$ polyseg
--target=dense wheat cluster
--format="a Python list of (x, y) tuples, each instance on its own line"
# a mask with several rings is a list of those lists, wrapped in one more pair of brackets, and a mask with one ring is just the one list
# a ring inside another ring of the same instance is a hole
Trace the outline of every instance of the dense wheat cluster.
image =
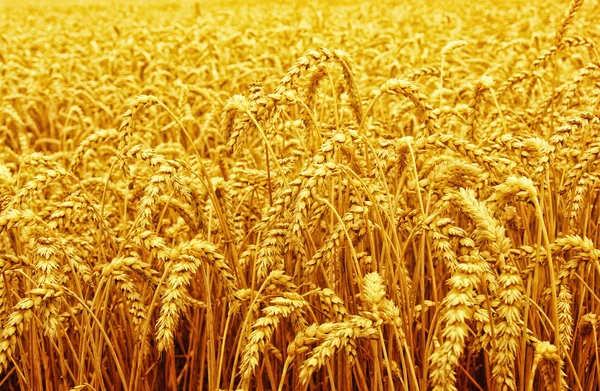
[(598, 1), (410, 1), (383, 1), (329, 3), (162, 2), (97, 5), (5, 5), (0, 24), (0, 389), (4, 390), (411, 390), (596, 390), (600, 386), (599, 337), (600, 317), (599, 249), (600, 63), (595, 42), (600, 39)]

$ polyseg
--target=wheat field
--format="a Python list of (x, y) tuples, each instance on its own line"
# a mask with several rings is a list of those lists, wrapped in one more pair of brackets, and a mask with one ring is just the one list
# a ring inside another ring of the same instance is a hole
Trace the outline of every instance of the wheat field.
[(62, 0), (5, 2), (0, 17), (0, 390), (261, 390), (410, 390), (586, 391), (599, 389), (600, 233), (600, 60), (598, 56), (600, 5), (597, 0), (394, 1), (270, 2), (118, 1)]

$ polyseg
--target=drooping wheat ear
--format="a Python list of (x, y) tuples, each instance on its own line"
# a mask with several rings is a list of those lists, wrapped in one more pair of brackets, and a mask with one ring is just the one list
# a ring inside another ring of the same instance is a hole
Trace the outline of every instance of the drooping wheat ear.
[(253, 230), (255, 232), (262, 232), (267, 230), (287, 212), (290, 205), (305, 184), (302, 178), (297, 178), (289, 183), (289, 188), (282, 188), (275, 192), (272, 205), (267, 205), (261, 215), (261, 221), (254, 226)]
[(239, 284), (233, 273), (231, 268), (223, 255), (219, 253), (214, 245), (202, 241), (198, 242), (194, 241), (192, 249), (192, 253), (195, 257), (199, 258), (208, 263), (220, 279), (225, 291), (225, 295), (228, 300), (232, 300), (236, 291), (239, 289)]
[(3, 163), (0, 163), (0, 214), (7, 206), (9, 201), (14, 195), (14, 190), (16, 182), (16, 178), (13, 174), (11, 169)]
[[(36, 232), (34, 231), (33, 263), (35, 270), (35, 281), (38, 287), (44, 287), (50, 285), (55, 286), (62, 282), (64, 276), (62, 275), (61, 268), (60, 252), (58, 240), (46, 231)], [(45, 334), (52, 338), (56, 336), (57, 330), (59, 323), (60, 308), (59, 301), (55, 300), (47, 299), (42, 309), (42, 317)]]
[(118, 137), (120, 141), (118, 148), (120, 151), (124, 150), (126, 146), (134, 144), (132, 139), (132, 135), (135, 130), (135, 118), (137, 114), (141, 109), (150, 107), (158, 103), (158, 99), (156, 97), (147, 95), (140, 95), (129, 105), (129, 109), (122, 115), (123, 120), (119, 128)]
[(583, 4), (583, 0), (572, 0), (570, 4), (569, 8), (556, 33), (555, 44), (559, 44), (563, 39), (567, 30), (567, 29), (572, 22), (576, 14)]
[(360, 294), (362, 312), (360, 312), (361, 316), (371, 319), (377, 323), (382, 319), (384, 324), (392, 325), (400, 338), (404, 338), (404, 334), (402, 328), (402, 321), (400, 315), (400, 311), (398, 307), (392, 300), (388, 299), (383, 277), (377, 272), (372, 272), (365, 275), (362, 282), (363, 288)]
[[(84, 311), (84, 306), (80, 303), (71, 306), (59, 316), (60, 322), (63, 332), (68, 332), (73, 326), (73, 319), (75, 318)], [(85, 303), (88, 307), (92, 305), (92, 301), (90, 300)]]
[(191, 254), (189, 242), (185, 242), (172, 250), (170, 256), (171, 262), (165, 284), (165, 289), (161, 298), (161, 302), (160, 315), (156, 323), (157, 331), (156, 337), (158, 344), (158, 350), (162, 351), (173, 345), (174, 332), (177, 328), (181, 313), (185, 311), (186, 307), (185, 295), (189, 295), (188, 289), (192, 278), (196, 273), (201, 264), (201, 260), (196, 258)]
[(499, 157), (489, 156), (485, 151), (466, 140), (460, 138), (453, 134), (439, 133), (428, 137), (422, 137), (415, 140), (414, 145), (415, 151), (420, 151), (426, 149), (431, 149), (435, 147), (440, 148), (447, 148), (465, 157), (469, 160), (480, 165), (495, 176), (501, 178), (505, 176), (507, 172), (511, 172), (515, 168), (516, 164), (512, 161)]
[(351, 109), (355, 119), (358, 124), (362, 122), (364, 115), (361, 98), (359, 92), (358, 86), (354, 76), (354, 64), (349, 54), (341, 50), (334, 50), (333, 55), (336, 61), (341, 67), (345, 85), (345, 91), (348, 95)]
[(298, 79), (301, 75), (309, 69), (318, 65), (336, 61), (339, 57), (346, 57), (343, 51), (332, 51), (325, 48), (322, 48), (318, 50), (310, 50), (297, 60), (293, 66), (289, 68), (287, 73), (279, 82), (275, 90), (276, 93), (280, 93), (286, 90), (294, 89)]
[(148, 312), (142, 296), (139, 292), (137, 287), (131, 278), (127, 273), (120, 271), (114, 271), (112, 274), (113, 279), (121, 292), (129, 308), (129, 312), (132, 317), (133, 324), (138, 328), (147, 318), (147, 314)]
[[(337, 63), (341, 66), (347, 90), (351, 100), (350, 106), (356, 118), (362, 118), (362, 106), (357, 86), (354, 80), (352, 68), (352, 63), (348, 54), (339, 50), (331, 51), (323, 47), (319, 51), (313, 50), (309, 51), (299, 58), (277, 85), (273, 93), (269, 94), (260, 94), (260, 96), (239, 119), (233, 127), (231, 134), (228, 144), (230, 148), (235, 150), (236, 142), (240, 135), (248, 134), (249, 130), (256, 126), (255, 121), (260, 124), (272, 119), (277, 109), (297, 101), (296, 91), (298, 78), (310, 68), (330, 63)], [(231, 128), (230, 116), (225, 116), (225, 128)], [(265, 131), (270, 132), (275, 127), (268, 127)]]
[(313, 345), (324, 339), (330, 331), (334, 328), (336, 323), (325, 323), (321, 325), (314, 323), (305, 328), (305, 329), (297, 333), (292, 342), (287, 346), (287, 356), (280, 382), (279, 390), (281, 391), (290, 365), (296, 356), (307, 352), (311, 347)]
[[(326, 138), (323, 142), (316, 154), (311, 157), (311, 166), (307, 167), (299, 176), (307, 176), (307, 172), (312, 169), (313, 171), (315, 165), (324, 166), (331, 170), (335, 169), (334, 163), (339, 152), (343, 153), (350, 150), (353, 154), (351, 158), (359, 160), (360, 156), (356, 150), (362, 142), (357, 131), (353, 128), (344, 126), (339, 129), (335, 129), (325, 134)], [(327, 164), (331, 165), (328, 167), (324, 165)]]
[(512, 76), (503, 83), (498, 89), (498, 95), (501, 96), (510, 88), (516, 84), (528, 79), (537, 77), (534, 72), (544, 66), (553, 56), (555, 54), (559, 51), (565, 48), (565, 44), (559, 44), (557, 45), (553, 45), (542, 52), (532, 63), (529, 70), (522, 71)]
[(303, 111), (302, 116), (302, 121), (308, 134), (311, 136), (315, 126), (314, 118), (312, 117), (318, 95), (318, 90), (321, 83), (327, 76), (325, 64), (318, 64), (310, 74), (308, 83), (306, 86), (303, 98), (304, 103), (308, 109), (308, 111)]
[(531, 201), (532, 197), (536, 197), (535, 187), (532, 180), (526, 177), (520, 177), (511, 175), (502, 183), (493, 187), (494, 191), (488, 198), (486, 202), (490, 210), (493, 214), (497, 214), (509, 202), (515, 200)]
[[(578, 327), (580, 338), (584, 344), (591, 339), (588, 348), (584, 350), (584, 356), (586, 352), (596, 352), (596, 354), (588, 355), (583, 361), (585, 367), (589, 368), (593, 365), (592, 362), (596, 360), (598, 348), (598, 328), (600, 325), (600, 319), (596, 313), (588, 313), (580, 317)], [(596, 365), (596, 376), (600, 375), (600, 367)]]
[(528, 155), (525, 151), (521, 151), (521, 149), (525, 148), (523, 136), (517, 135), (510, 133), (494, 133), (486, 136), (487, 140), (480, 146), (487, 153), (501, 154), (502, 153), (506, 154), (509, 150), (511, 155), (516, 153), (519, 157)]
[(75, 232), (72, 228), (73, 223), (80, 223), (89, 222), (94, 223), (97, 215), (97, 209), (91, 205), (87, 204), (86, 199), (81, 190), (77, 190), (69, 194), (60, 202), (54, 204), (54, 209), (48, 217), (44, 212), (42, 215), (45, 220), (48, 221), (48, 227), (53, 230), (57, 230), (69, 232)]
[(321, 309), (324, 313), (326, 322), (342, 322), (349, 313), (345, 306), (344, 302), (332, 289), (326, 288), (324, 289), (319, 289), (315, 292), (318, 296), (320, 300), (321, 304)]
[[(498, 88), (498, 99), (501, 99), (508, 90), (514, 86), (530, 78), (533, 78), (535, 74), (533, 70), (525, 70), (527, 71), (522, 71), (512, 76), (502, 83)], [(553, 53), (558, 49), (554, 46), (552, 52), (546, 51), (541, 55), (534, 61), (534, 65), (537, 63), (544, 63), (551, 56), (549, 55)]]
[(78, 169), (82, 162), (84, 158), (85, 154), (96, 149), (100, 145), (107, 142), (117, 139), (119, 134), (116, 129), (112, 128), (108, 129), (100, 129), (90, 135), (83, 140), (72, 155), (70, 168), (73, 173)]
[(255, 256), (257, 252), (257, 245), (253, 244), (249, 244), (240, 254), (238, 260), (239, 263), (242, 268), (245, 269), (249, 266), (250, 266), (252, 260), (255, 259)]
[(17, 338), (24, 330), (25, 323), (30, 321), (34, 314), (34, 311), (44, 307), (46, 300), (52, 300), (62, 296), (63, 292), (56, 286), (50, 286), (33, 289), (27, 292), (28, 297), (23, 298), (19, 300), (3, 326), (2, 332), (0, 335), (0, 373), (6, 371), (10, 362), (17, 342)]
[(583, 154), (580, 158), (579, 162), (573, 168), (568, 174), (567, 178), (560, 192), (562, 195), (568, 191), (572, 191), (575, 186), (578, 182), (590, 169), (592, 165), (597, 164), (600, 153), (600, 142), (594, 142)]
[(115, 258), (109, 263), (103, 266), (101, 272), (101, 276), (108, 277), (122, 272), (127, 273), (132, 270), (139, 274), (143, 278), (152, 286), (156, 286), (158, 283), (158, 278), (159, 272), (152, 268), (152, 265), (145, 262), (140, 258), (139, 254), (133, 252), (128, 256), (119, 256)]
[(19, 210), (7, 207), (0, 214), (0, 233), (13, 228), (17, 228), (29, 226), (32, 226), (41, 221), (40, 217), (36, 215), (34, 211), (30, 209)]
[(305, 360), (300, 368), (299, 380), (301, 384), (306, 385), (309, 381), (313, 373), (318, 370), (329, 361), (336, 351), (342, 348), (346, 350), (346, 354), (352, 354), (352, 343), (359, 339), (379, 339), (378, 327), (382, 321), (377, 322), (360, 316), (350, 315), (344, 322), (338, 323), (326, 323), (319, 326), (319, 331), (323, 334), (319, 341), (319, 345), (312, 350), (310, 356)]
[[(305, 228), (307, 232), (317, 232), (322, 229), (324, 229), (327, 223), (325, 217), (330, 211), (329, 205), (321, 201), (317, 198), (313, 204), (311, 212), (308, 217), (308, 221)], [(340, 184), (340, 188), (347, 188), (347, 181), (342, 180)]]
[(498, 284), (497, 297), (492, 303), (496, 310), (497, 318), (494, 326), (496, 343), (492, 348), (490, 355), (492, 366), (492, 376), (499, 390), (516, 390), (515, 360), (518, 346), (523, 334), (523, 308), (526, 299), (524, 293), (523, 282), (517, 268), (506, 263), (501, 269), (501, 273), (497, 280)]
[(313, 164), (299, 174), (302, 179), (302, 187), (293, 203), (292, 210), (291, 235), (300, 236), (303, 228), (308, 220), (309, 213), (313, 208), (313, 204), (317, 204), (317, 197), (324, 187), (330, 177), (337, 172), (337, 166), (332, 162), (327, 162), (322, 164)]
[(286, 292), (292, 292), (297, 290), (299, 288), (293, 283), (293, 279), (291, 276), (287, 275), (281, 270), (273, 270), (267, 277), (264, 284), (266, 283), (264, 290), (266, 294), (273, 295), (280, 295)]
[(288, 230), (289, 224), (284, 222), (275, 224), (273, 228), (269, 230), (266, 236), (260, 245), (257, 253), (255, 265), (256, 273), (259, 281), (261, 281), (274, 269), (284, 270), (283, 248), (285, 239), (288, 234)]
[[(461, 189), (459, 192), (451, 193), (450, 196), (456, 197), (462, 211), (468, 215), (475, 223), (479, 231), (478, 235), (483, 239), (488, 240), (490, 249), (497, 257), (497, 265), (502, 271), (498, 281), (497, 299), (492, 303), (496, 309), (497, 317), (494, 327), (496, 331), (496, 344), (491, 353), (491, 359), (493, 366), (492, 373), (497, 386), (505, 386), (512, 390), (516, 388), (515, 377), (515, 368), (514, 361), (519, 339), (522, 333), (522, 311), (524, 304), (524, 291), (518, 269), (508, 264), (506, 259), (512, 246), (512, 242), (506, 235), (505, 228), (493, 217), (486, 204), (480, 202), (476, 199), (472, 190)], [(524, 190), (519, 187), (519, 191), (533, 191), (527, 185)]]
[[(349, 239), (352, 244), (358, 242), (366, 232), (366, 223), (368, 214), (370, 209), (366, 204), (370, 204), (370, 202), (365, 203), (361, 202), (359, 196), (352, 191), (349, 198), (349, 206), (341, 221), (337, 221), (332, 232), (326, 239), (323, 244), (311, 258), (303, 266), (303, 272), (305, 277), (310, 276), (319, 265), (323, 265), (329, 269), (336, 256), (342, 248), (342, 243), (344, 243)], [(350, 236), (347, 237), (346, 233)]]
[(568, 37), (564, 37), (559, 45), (560, 50), (567, 48), (573, 48), (582, 46), (587, 47), (590, 54), (594, 54), (596, 50), (596, 46), (595, 42), (592, 38), (584, 36), (576, 35)]
[[(399, 380), (403, 378), (402, 371), (400, 370), (400, 366), (397, 361), (393, 360), (390, 360), (389, 366), (389, 370), (392, 374), (392, 375), (395, 379)], [(388, 362), (383, 362), (386, 367), (386, 371), (388, 370), (387, 365), (388, 367)]]
[(181, 200), (165, 195), (161, 195), (156, 202), (157, 209), (160, 210), (166, 209), (167, 207), (175, 211), (184, 221), (187, 228), (191, 229), (191, 232), (195, 234), (202, 228), (204, 223), (202, 218), (198, 217), (196, 211), (190, 205), (180, 201)]
[(178, 172), (183, 168), (176, 162), (164, 158), (163, 156), (156, 154), (151, 150), (136, 147), (128, 148), (126, 154), (141, 160), (147, 160), (151, 166), (158, 166), (157, 170), (151, 177), (149, 182), (145, 187), (143, 196), (139, 202), (136, 220), (137, 224), (132, 238), (132, 242), (145, 248), (157, 257), (160, 261), (166, 261), (169, 257), (169, 250), (166, 246), (164, 239), (156, 234), (152, 228), (157, 209), (158, 202), (163, 194), (172, 192), (178, 195), (188, 203), (192, 203), (192, 192), (186, 184), (182, 181)]
[[(555, 146), (540, 138), (536, 138), (530, 139), (531, 143), (529, 145), (534, 148), (536, 155), (534, 159), (527, 161), (528, 165), (531, 167), (532, 173), (530, 176), (534, 182), (540, 182), (540, 178), (543, 178), (550, 167), (550, 163), (553, 158), (553, 154), (555, 150)], [(523, 162), (525, 159), (521, 159)]]
[(320, 325), (315, 323), (307, 327), (296, 335), (293, 341), (287, 346), (287, 353), (289, 358), (293, 358), (297, 355), (307, 352), (310, 348), (310, 346), (324, 339), (329, 332), (334, 328), (336, 323), (325, 323)]
[(251, 104), (247, 98), (240, 94), (236, 94), (229, 98), (223, 110), (220, 128), (222, 134), (230, 147), (231, 148), (239, 143), (239, 139), (243, 136), (241, 128), (234, 128), (236, 116), (243, 116), (246, 112), (250, 110)]
[(338, 323), (325, 323), (317, 327), (313, 326), (304, 330), (303, 334), (299, 334), (289, 348), (289, 358), (301, 351), (306, 351), (309, 344), (320, 343), (312, 351), (310, 357), (305, 360), (301, 367), (300, 382), (306, 384), (313, 372), (323, 366), (333, 355), (339, 349), (344, 348), (350, 364), (353, 364), (357, 355), (357, 340), (361, 338), (377, 338), (379, 326), (386, 324), (393, 325), (398, 340), (403, 340), (405, 336), (402, 330), (402, 322), (400, 318), (400, 310), (392, 301), (386, 298), (386, 291), (383, 278), (376, 272), (367, 274), (362, 280), (362, 290), (360, 295), (363, 309), (360, 316), (346, 315), (343, 321)]
[(461, 189), (458, 191), (451, 191), (443, 198), (448, 198), (456, 200), (460, 206), (460, 210), (473, 220), (479, 231), (478, 236), (482, 239), (487, 240), (491, 251), (498, 257), (497, 262), (499, 266), (502, 266), (509, 251), (512, 247), (512, 243), (506, 234), (506, 229), (496, 220), (485, 202), (480, 202), (476, 197), (473, 189)]
[(429, 358), (430, 365), (429, 378), (429, 384), (433, 391), (456, 391), (456, 371), (461, 356), (466, 346), (466, 342), (469, 332), (468, 322), (473, 319), (474, 312), (478, 306), (476, 298), (478, 289), (480, 289), (481, 280), (484, 275), (489, 274), (486, 269), (487, 265), (476, 250), (469, 255), (461, 256), (452, 273), (452, 277), (447, 281), (451, 289), (442, 301), (443, 314), (440, 321), (443, 325), (441, 341)]
[(33, 298), (23, 298), (16, 304), (3, 327), (3, 331), (0, 335), (0, 372), (3, 372), (7, 369), (17, 341), (17, 336), (22, 333), (24, 326), (24, 322), (27, 322), (33, 315), (33, 309), (36, 303)]
[[(485, 294), (480, 294), (475, 298), (478, 305), (474, 310), (473, 317), (475, 324), (475, 337), (469, 349), (471, 354), (476, 354), (484, 350), (488, 350), (495, 337), (493, 326), (493, 310)], [(495, 273), (491, 273), (487, 275), (492, 277), (492, 283), (486, 285), (490, 292), (487, 297), (495, 297), (498, 287)]]
[(240, 365), (240, 371), (242, 388), (247, 389), (250, 378), (255, 368), (258, 366), (260, 354), (264, 352), (266, 344), (268, 344), (275, 330), (279, 324), (282, 318), (287, 318), (309, 304), (299, 294), (291, 292), (285, 292), (282, 296), (271, 299), (270, 305), (263, 309), (263, 316), (255, 321), (252, 327), (253, 331), (247, 339), (247, 343), (242, 354), (242, 359)]
[[(220, 203), (222, 211), (224, 222), (232, 236), (237, 232), (235, 225), (235, 210), (232, 197), (233, 193), (224, 179), (220, 177), (211, 178), (211, 183), (215, 194)], [(235, 242), (234, 245), (236, 245), (243, 240), (243, 237), (234, 237)], [(212, 208), (212, 200), (208, 203)]]
[(414, 81), (422, 77), (432, 76), (433, 77), (439, 77), (441, 73), (439, 68), (434, 66), (424, 66), (424, 67), (412, 70), (406, 75), (405, 79), (412, 81)]
[(151, 265), (143, 261), (137, 253), (133, 252), (127, 256), (118, 256), (102, 267), (101, 274), (104, 277), (115, 276), (121, 273), (128, 273), (133, 270), (141, 276), (146, 282), (152, 286), (156, 286), (158, 283), (159, 272), (153, 269)]
[(170, 262), (166, 271), (165, 288), (161, 296), (161, 302), (160, 315), (157, 321), (157, 339), (159, 352), (173, 345), (173, 336), (181, 315), (186, 309), (189, 302), (186, 298), (190, 295), (189, 289), (192, 279), (204, 261), (211, 267), (220, 278), (226, 293), (226, 298), (232, 301), (237, 290), (237, 283), (229, 267), (225, 262), (223, 257), (213, 245), (200, 238), (196, 237), (175, 247), (170, 253)]
[(20, 209), (23, 205), (38, 199), (38, 195), (50, 184), (63, 181), (70, 177), (69, 173), (55, 161), (39, 152), (36, 152), (23, 159), (21, 169), (28, 167), (42, 168), (41, 172), (36, 175), (21, 188), (19, 190), (8, 204), (6, 208), (15, 208)]
[[(175, 189), (176, 193), (183, 204), (189, 207), (198, 221), (192, 227), (196, 226), (199, 229), (208, 227), (208, 217), (206, 211), (207, 200), (214, 201), (210, 195), (211, 191), (206, 185), (206, 183), (194, 175), (189, 175), (189, 173), (195, 173), (202, 172), (204, 163), (194, 156), (188, 156), (188, 160), (178, 160), (184, 168), (184, 172), (174, 176), (173, 180), (177, 189)], [(213, 188), (212, 194), (217, 198)]]
[(376, 160), (372, 170), (371, 176), (379, 180), (384, 180), (382, 173), (398, 177), (400, 177), (403, 173), (408, 164), (408, 159), (410, 150), (409, 145), (412, 139), (408, 137), (391, 140), (389, 139), (383, 139), (379, 140), (379, 144), (376, 152), (377, 160)]
[[(277, 108), (282, 108), (297, 100), (296, 93), (293, 89), (288, 90), (284, 87), (280, 87), (278, 92), (270, 94), (263, 94), (261, 88), (257, 88), (253, 93), (254, 97), (251, 96), (250, 102), (244, 102), (239, 98), (231, 104), (237, 104), (237, 110), (242, 114), (236, 122), (233, 118), (233, 127), (230, 122), (226, 122), (225, 126), (230, 129), (232, 128), (227, 145), (232, 152), (237, 152), (240, 146), (240, 142), (245, 139), (251, 130), (263, 125), (274, 116)], [(271, 126), (264, 129), (266, 136), (271, 129)], [(230, 117), (225, 120), (231, 121)]]
[(451, 270), (455, 269), (457, 265), (457, 254), (455, 250), (458, 247), (459, 241), (467, 236), (465, 231), (461, 228), (453, 225), (454, 223), (452, 219), (448, 218), (440, 218), (436, 215), (427, 219), (425, 223), (432, 221), (427, 225), (429, 230), (431, 230), (430, 237), (433, 242), (433, 254), (435, 258), (440, 260), (446, 266)]
[(367, 311), (375, 312), (379, 311), (381, 305), (386, 295), (386, 290), (383, 281), (383, 279), (380, 274), (376, 272), (365, 274), (363, 281), (363, 290), (360, 295), (363, 304), (363, 308)]
[(572, 107), (575, 97), (577, 90), (586, 78), (590, 78), (592, 76), (596, 76), (600, 70), (600, 64), (596, 63), (590, 63), (585, 67), (580, 69), (575, 77), (562, 88), (561, 87), (563, 97), (560, 108), (558, 110), (562, 112), (566, 112)]
[(582, 237), (577, 235), (568, 235), (561, 238), (557, 238), (551, 248), (553, 254), (558, 254), (573, 250), (574, 257), (569, 262), (565, 263), (559, 272), (558, 278), (563, 282), (570, 282), (574, 279), (578, 267), (586, 267), (590, 264), (595, 265), (600, 257), (600, 250), (596, 249), (592, 240), (586, 237)]
[(498, 89), (498, 98), (504, 95), (505, 92), (512, 87), (517, 84), (531, 78), (537, 78), (535, 71), (541, 68), (558, 52), (570, 47), (585, 46), (593, 50), (595, 46), (593, 42), (589, 38), (577, 36), (562, 39), (561, 42), (557, 43), (546, 49), (532, 62), (532, 64), (528, 70), (522, 71), (512, 76), (503, 83)]
[(574, 326), (574, 321), (571, 307), (573, 302), (573, 298), (569, 285), (564, 285), (561, 283), (558, 287), (558, 309), (559, 331), (561, 339), (560, 350), (561, 357), (565, 358), (569, 351), (571, 346)]
[[(535, 115), (536, 121), (532, 124), (532, 128), (539, 128), (540, 126), (552, 110), (566, 113), (572, 108), (578, 88), (582, 84), (585, 79), (597, 74), (600, 69), (599, 63), (589, 63), (586, 67), (579, 69), (575, 77), (571, 80), (558, 88), (556, 92), (547, 97), (540, 105)], [(555, 107), (560, 100), (560, 106), (556, 108)]]
[(375, 102), (381, 96), (385, 94), (398, 95), (402, 95), (409, 99), (414, 105), (425, 123), (426, 135), (438, 133), (440, 129), (438, 122), (437, 117), (433, 111), (433, 107), (427, 102), (427, 97), (419, 92), (419, 88), (407, 80), (389, 79), (380, 87), (379, 92), (370, 105), (368, 110), (372, 107)]
[(20, 263), (17, 257), (6, 254), (0, 254), (0, 270), (2, 273), (2, 278), (0, 278), (0, 325), (5, 323), (10, 312), (10, 300), (9, 291), (6, 282), (11, 282), (13, 272), (10, 270), (13, 265), (15, 266)]
[[(572, 250), (573, 256), (568, 261), (563, 263), (558, 275), (558, 281), (557, 286), (558, 290), (559, 328), (561, 338), (560, 353), (563, 358), (568, 354), (571, 345), (574, 328), (574, 322), (572, 314), (573, 298), (570, 287), (572, 286), (576, 273), (581, 269), (585, 270), (590, 264), (597, 265), (600, 258), (600, 250), (596, 249), (593, 243), (589, 238), (577, 236), (568, 236), (556, 239), (552, 247), (552, 252), (558, 255)], [(584, 271), (584, 275), (588, 273)]]
[(482, 76), (475, 85), (469, 105), (470, 110), (467, 119), (467, 123), (468, 129), (467, 138), (476, 144), (479, 140), (478, 133), (478, 128), (481, 121), (481, 117), (483, 109), (482, 104), (485, 92), (489, 90), (493, 85), (494, 81), (490, 76)]
[(147, 250), (157, 259), (162, 262), (168, 261), (169, 257), (170, 250), (166, 244), (165, 238), (158, 235), (153, 231), (148, 229), (144, 231), (138, 229), (135, 231), (131, 241), (142, 248)]
[(144, 189), (144, 195), (139, 202), (138, 213), (136, 219), (138, 226), (141, 230), (151, 227), (156, 209), (156, 204), (161, 195), (168, 194), (172, 191), (188, 203), (192, 204), (192, 191), (181, 178), (182, 165), (175, 161), (168, 159), (161, 155), (156, 153), (151, 149), (146, 149), (139, 145), (125, 147), (124, 154), (127, 158), (141, 160), (147, 162), (152, 168), (156, 168), (149, 181)]
[[(251, 187), (259, 186), (265, 189), (267, 188), (269, 176), (268, 171), (264, 169), (249, 168), (247, 162), (237, 162), (231, 169), (228, 181), (230, 187), (235, 188), (238, 193)], [(282, 169), (284, 175), (288, 175), (294, 172), (294, 165), (297, 161), (295, 157), (280, 159), (279, 163)], [(281, 189), (285, 184), (279, 173), (278, 169), (277, 171), (271, 171), (271, 180), (276, 189)]]
[(569, 234), (574, 234), (579, 230), (578, 223), (585, 208), (587, 207), (585, 202), (587, 193), (592, 186), (593, 178), (586, 172), (577, 182), (576, 186), (574, 188), (569, 215), (569, 228), (568, 230)]
[[(487, 175), (482, 168), (478, 165), (464, 161), (463, 159), (449, 158), (447, 161), (439, 163), (432, 167), (427, 178), (419, 180), (419, 186), (423, 189), (428, 191), (438, 196), (447, 188), (473, 187), (477, 186), (482, 182), (487, 179)], [(426, 175), (424, 171), (422, 175)]]

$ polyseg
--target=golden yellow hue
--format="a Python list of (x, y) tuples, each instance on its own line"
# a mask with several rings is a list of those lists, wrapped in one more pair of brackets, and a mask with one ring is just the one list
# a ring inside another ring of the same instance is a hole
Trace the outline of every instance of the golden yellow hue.
[(0, 389), (5, 390), (458, 390), (593, 390), (600, 387), (598, 354), (600, 174), (600, 64), (596, 47), (600, 9), (595, 1), (456, 1), (280, 2), (111, 2), (100, 5), (85, 0), (5, 3), (0, 22)]

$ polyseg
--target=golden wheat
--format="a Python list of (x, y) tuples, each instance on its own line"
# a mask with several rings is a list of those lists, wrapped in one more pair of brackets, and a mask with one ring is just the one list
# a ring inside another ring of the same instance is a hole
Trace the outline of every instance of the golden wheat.
[(26, 0), (1, 6), (0, 78), (0, 388), (8, 390), (393, 390), (478, 390), (596, 389), (600, 383), (598, 332), (599, 212), (600, 100), (597, 7), (582, 1), (466, 1), (459, 10), (451, 0), (392, 2), (253, 2), (133, 1), (122, 4), (93, 4), (92, 0), (53, 0), (44, 5)]

